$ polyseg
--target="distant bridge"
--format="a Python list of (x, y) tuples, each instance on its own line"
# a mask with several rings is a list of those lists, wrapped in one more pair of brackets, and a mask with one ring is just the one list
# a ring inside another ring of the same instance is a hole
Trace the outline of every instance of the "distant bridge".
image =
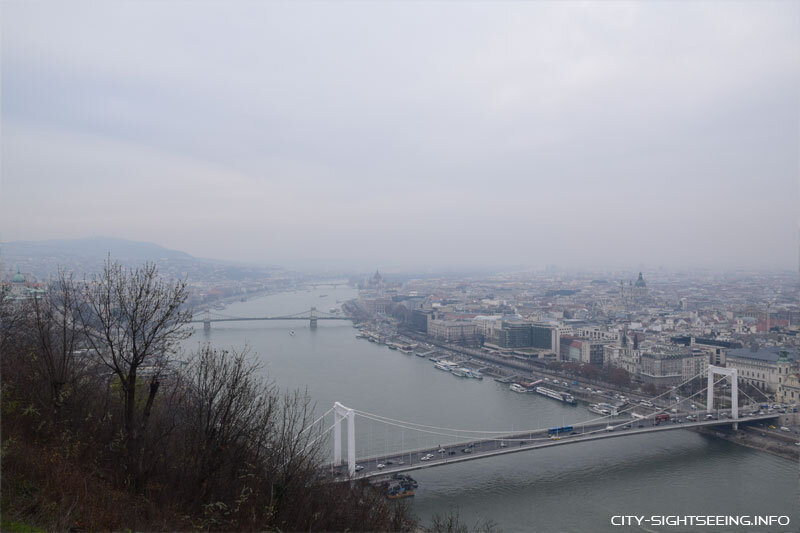
[(316, 329), (318, 320), (352, 320), (350, 317), (317, 311), (316, 307), (311, 307), (310, 309), (289, 315), (266, 317), (242, 317), (228, 316), (216, 313), (211, 313), (207, 310), (202, 318), (195, 318), (188, 323), (202, 323), (206, 331), (210, 330), (211, 323), (218, 322), (264, 321), (279, 320), (308, 320), (310, 325), (311, 329)]
[(348, 281), (335, 281), (333, 282), (311, 282), (303, 283), (299, 288), (307, 288), (316, 289), (319, 287), (330, 287), (335, 289), (339, 287), (348, 286)]

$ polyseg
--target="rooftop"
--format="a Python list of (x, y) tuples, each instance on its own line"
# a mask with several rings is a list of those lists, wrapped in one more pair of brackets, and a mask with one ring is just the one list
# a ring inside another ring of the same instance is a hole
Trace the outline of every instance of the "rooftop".
[(788, 353), (788, 360), (798, 360), (798, 354), (796, 349), (790, 349), (778, 347), (765, 347), (754, 350), (750, 348), (746, 348), (729, 350), (727, 354), (728, 357), (735, 357), (760, 360), (770, 362), (775, 362), (779, 359), (781, 350), (786, 350)]

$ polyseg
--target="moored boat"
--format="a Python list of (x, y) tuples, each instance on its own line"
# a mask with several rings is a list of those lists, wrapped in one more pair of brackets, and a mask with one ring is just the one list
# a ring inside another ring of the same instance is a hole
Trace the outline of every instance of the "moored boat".
[(445, 360), (435, 362), (434, 367), (438, 369), (449, 372), (455, 367), (455, 363)]
[(414, 490), (403, 489), (392, 491), (391, 488), (387, 494), (387, 499), (399, 499), (409, 497), (414, 497)]
[(533, 388), (534, 392), (547, 397), (553, 399), (569, 404), (574, 405), (576, 402), (574, 398), (571, 394), (564, 392), (558, 391), (544, 387), (538, 386)]
[(588, 407), (589, 411), (594, 413), (599, 414), (606, 416), (611, 415), (615, 416), (619, 413), (616, 407), (610, 404), (606, 403), (598, 403), (596, 404), (592, 404)]

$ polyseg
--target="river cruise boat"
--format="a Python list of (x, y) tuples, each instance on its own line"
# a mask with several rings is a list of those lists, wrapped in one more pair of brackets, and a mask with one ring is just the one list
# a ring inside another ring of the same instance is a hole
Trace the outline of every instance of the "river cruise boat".
[(435, 362), (434, 367), (440, 370), (451, 372), (457, 364), (446, 360)]
[(615, 416), (618, 415), (618, 411), (616, 407), (610, 404), (606, 403), (598, 403), (596, 404), (592, 404), (588, 407), (589, 411), (594, 413), (608, 416), (609, 415)]
[(510, 385), (509, 389), (514, 392), (521, 393), (526, 393), (529, 391), (522, 386), (516, 383), (514, 383)]
[(558, 391), (540, 386), (534, 387), (534, 392), (552, 399), (558, 400), (568, 404), (575, 405), (576, 402), (574, 398), (571, 394), (564, 392)]

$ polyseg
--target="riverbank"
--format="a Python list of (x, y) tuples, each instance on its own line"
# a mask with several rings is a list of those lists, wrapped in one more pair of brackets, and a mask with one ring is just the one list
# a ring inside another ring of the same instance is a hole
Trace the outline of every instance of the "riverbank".
[(578, 386), (565, 389), (578, 400), (588, 404), (596, 402), (599, 398), (585, 393), (585, 387), (588, 386), (627, 396), (629, 400), (638, 402), (643, 399), (651, 399), (636, 389), (616, 386), (607, 382), (588, 379), (581, 376), (574, 376), (566, 372), (547, 369), (543, 363), (528, 361), (488, 354), (480, 350), (446, 343), (415, 332), (405, 331), (396, 331), (397, 335), (405, 336), (452, 352), (461, 354), (509, 371), (509, 375), (520, 374), (526, 379), (545, 378), (563, 380), (565, 384), (577, 382)]
[(793, 461), (800, 462), (800, 447), (795, 444), (795, 438), (790, 436), (783, 436), (755, 427), (741, 427), (739, 431), (721, 428), (699, 428), (692, 430), (702, 434), (726, 440), (735, 444), (760, 451)]

